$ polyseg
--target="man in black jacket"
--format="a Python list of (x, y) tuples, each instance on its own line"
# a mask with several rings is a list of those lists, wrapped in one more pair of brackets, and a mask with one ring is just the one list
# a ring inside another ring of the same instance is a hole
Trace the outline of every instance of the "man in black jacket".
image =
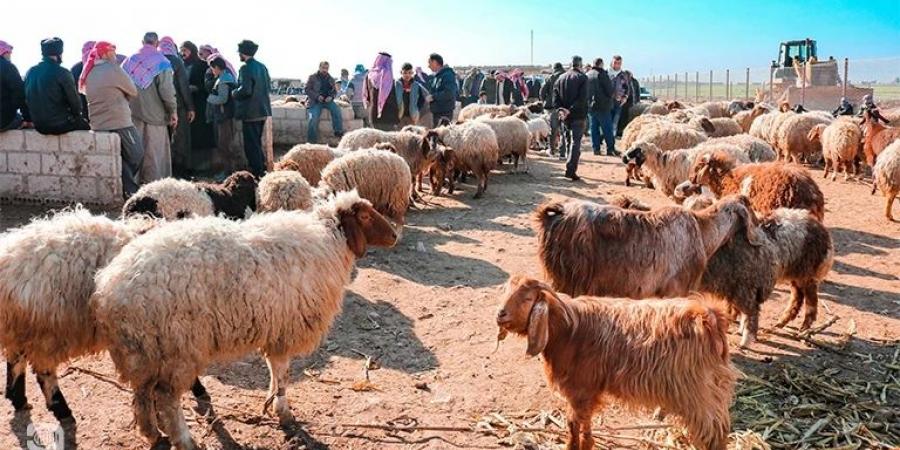
[(74, 79), (70, 71), (61, 66), (61, 56), (63, 52), (63, 41), (57, 37), (46, 39), (41, 42), (42, 62), (32, 68), (26, 73), (25, 82), (25, 98), (36, 130), (43, 134), (57, 135), (77, 130), (90, 130), (90, 126), (82, 115), (82, 103), (77, 91)]
[(560, 150), (562, 156), (565, 152), (568, 156), (565, 177), (573, 181), (581, 180), (576, 173), (579, 164), (581, 142), (585, 128), (585, 120), (587, 113), (587, 91), (588, 79), (582, 72), (582, 57), (574, 56), (572, 60), (572, 68), (557, 79), (553, 88), (553, 106), (559, 109), (560, 118), (566, 125), (563, 135), (563, 146)]
[(25, 101), (24, 82), (17, 68), (11, 61), (13, 47), (4, 41), (0, 41), (0, 132), (23, 127), (29, 125), (30, 118)]
[(258, 45), (251, 41), (245, 40), (238, 44), (239, 58), (245, 63), (239, 70), (238, 87), (232, 91), (232, 95), (235, 100), (235, 118), (242, 121), (242, 130), (244, 149), (251, 171), (255, 176), (260, 177), (264, 175), (266, 166), (262, 145), (262, 136), (266, 119), (271, 116), (271, 104), (269, 98), (270, 79), (266, 66), (256, 60), (254, 56), (258, 49)]
[(541, 88), (540, 93), (540, 99), (544, 104), (544, 108), (548, 113), (550, 117), (551, 134), (550, 135), (550, 147), (548, 150), (548, 156), (558, 153), (559, 147), (559, 121), (557, 112), (553, 105), (553, 89), (557, 80), (564, 72), (563, 65), (558, 62), (554, 64), (553, 72), (548, 78)]
[(428, 62), (428, 66), (434, 74), (430, 79), (427, 86), (430, 93), (425, 100), (429, 102), (433, 120), (433, 126), (437, 127), (442, 118), (446, 118), (452, 122), (456, 101), (459, 91), (459, 85), (456, 79), (456, 75), (452, 68), (445, 66), (442, 56), (436, 53), (432, 53), (429, 57)]
[(615, 149), (615, 135), (612, 125), (612, 117), (611, 113), (613, 97), (612, 84), (606, 71), (603, 67), (603, 61), (601, 57), (594, 60), (593, 68), (587, 73), (588, 83), (588, 102), (590, 125), (590, 133), (594, 155), (600, 155), (601, 137), (605, 139), (608, 156), (619, 156)]

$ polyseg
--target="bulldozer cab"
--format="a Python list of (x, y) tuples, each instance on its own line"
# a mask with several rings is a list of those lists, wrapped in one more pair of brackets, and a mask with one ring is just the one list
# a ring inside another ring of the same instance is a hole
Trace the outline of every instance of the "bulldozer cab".
[(780, 45), (779, 56), (777, 62), (780, 68), (789, 68), (793, 67), (794, 61), (801, 62), (806, 62), (812, 57), (817, 57), (816, 41), (809, 39), (783, 42)]

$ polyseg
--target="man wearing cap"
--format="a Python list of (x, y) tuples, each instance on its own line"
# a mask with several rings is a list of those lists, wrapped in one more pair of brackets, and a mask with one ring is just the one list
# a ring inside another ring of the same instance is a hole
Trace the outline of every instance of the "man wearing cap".
[(82, 103), (77, 91), (74, 79), (70, 71), (61, 66), (63, 49), (63, 41), (57, 37), (46, 39), (41, 42), (42, 62), (32, 68), (26, 73), (25, 82), (25, 95), (28, 108), (36, 130), (43, 134), (57, 135), (77, 130), (89, 130), (90, 126), (82, 115)]
[(259, 46), (250, 40), (244, 40), (238, 44), (238, 52), (243, 65), (239, 70), (238, 87), (232, 91), (232, 95), (235, 100), (235, 118), (242, 121), (242, 134), (245, 154), (252, 173), (259, 178), (264, 175), (266, 166), (262, 143), (262, 137), (266, 119), (271, 116), (271, 104), (269, 98), (269, 91), (271, 83), (267, 67), (254, 58)]
[(11, 61), (13, 47), (4, 41), (0, 40), (0, 101), (0, 132), (30, 125), (30, 117), (26, 106), (23, 80), (17, 68)]

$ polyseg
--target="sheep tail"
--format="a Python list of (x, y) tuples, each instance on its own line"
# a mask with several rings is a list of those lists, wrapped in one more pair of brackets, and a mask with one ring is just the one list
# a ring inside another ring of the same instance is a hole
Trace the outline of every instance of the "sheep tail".
[(555, 222), (561, 219), (564, 214), (564, 207), (562, 203), (558, 202), (548, 202), (539, 206), (534, 213), (534, 219), (535, 221), (542, 231), (546, 230)]

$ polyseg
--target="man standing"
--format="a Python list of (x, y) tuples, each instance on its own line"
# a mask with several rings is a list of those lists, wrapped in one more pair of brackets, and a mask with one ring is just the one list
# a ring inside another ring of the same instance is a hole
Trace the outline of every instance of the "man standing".
[(341, 69), (340, 76), (338, 83), (340, 87), (337, 94), (339, 98), (342, 95), (346, 95), (348, 89), (350, 85), (349, 73), (347, 69)]
[(77, 130), (89, 130), (90, 126), (82, 115), (82, 103), (77, 91), (74, 79), (70, 71), (61, 66), (61, 56), (63, 52), (63, 41), (57, 37), (46, 39), (41, 42), (42, 62), (32, 68), (26, 73), (25, 82), (25, 95), (28, 108), (36, 130), (43, 134), (57, 135)]
[(340, 109), (334, 101), (337, 94), (334, 79), (329, 73), (329, 64), (326, 60), (319, 63), (319, 70), (309, 77), (306, 84), (308, 119), (307, 142), (312, 143), (318, 143), (318, 127), (323, 107), (329, 110), (335, 137), (343, 136), (342, 118)]
[(425, 99), (429, 103), (432, 115), (433, 127), (437, 127), (443, 117), (452, 122), (457, 96), (458, 98), (459, 86), (457, 83), (456, 75), (452, 68), (445, 66), (442, 56), (436, 53), (432, 53), (429, 57), (428, 62), (428, 66), (434, 75), (430, 78), (428, 86), (430, 93)]
[(588, 83), (588, 102), (590, 125), (590, 133), (594, 155), (600, 155), (601, 137), (601, 131), (606, 143), (607, 155), (618, 157), (619, 153), (615, 151), (615, 134), (612, 124), (612, 118), (611, 113), (613, 88), (607, 72), (603, 67), (603, 58), (598, 58), (594, 61), (593, 68), (587, 73)]
[(141, 171), (144, 150), (141, 136), (133, 123), (129, 101), (138, 95), (137, 88), (131, 79), (118, 64), (116, 58), (116, 47), (108, 42), (101, 41), (95, 44), (85, 61), (79, 81), (79, 88), (85, 95), (89, 103), (90, 121), (92, 130), (114, 132), (120, 136), (122, 164), (122, 178), (124, 195), (127, 199), (139, 189), (138, 177)]
[(496, 70), (491, 70), (487, 76), (483, 80), (479, 92), (484, 92), (486, 97), (484, 104), (497, 104), (497, 99), (498, 86), (497, 79), (495, 78)]
[(541, 89), (540, 96), (541, 100), (544, 104), (544, 109), (548, 112), (550, 119), (551, 130), (549, 147), (547, 151), (548, 157), (559, 152), (559, 117), (556, 110), (553, 105), (554, 105), (553, 93), (555, 84), (558, 79), (564, 72), (563, 66), (560, 62), (554, 63), (553, 72), (548, 78), (546, 82)]
[(622, 57), (619, 55), (614, 55), (612, 61), (609, 76), (612, 83), (614, 95), (613, 96), (613, 104), (611, 112), (613, 129), (618, 130), (619, 121), (621, 120), (622, 111), (622, 107), (628, 100), (632, 87), (630, 79), (627, 72), (622, 70)]
[(173, 68), (168, 59), (157, 50), (159, 38), (155, 32), (149, 32), (144, 35), (142, 47), (139, 52), (126, 59), (122, 66), (125, 71), (138, 88), (138, 95), (130, 101), (131, 112), (134, 125), (142, 135), (144, 153), (140, 176), (141, 184), (172, 176), (171, 149), (167, 126), (177, 127), (178, 123), (176, 94)]
[(354, 75), (350, 82), (350, 86), (349, 93), (350, 99), (353, 110), (355, 119), (363, 119), (365, 128), (371, 126), (369, 121), (368, 116), (364, 102), (365, 88), (365, 80), (367, 76), (367, 72), (362, 64), (357, 64), (354, 71)]
[(478, 99), (478, 94), (480, 91), (480, 87), (484, 79), (484, 74), (476, 67), (472, 67), (463, 82), (463, 89), (462, 105), (463, 107), (469, 104), (476, 103)]
[(17, 129), (30, 124), (30, 116), (25, 101), (24, 82), (17, 68), (11, 61), (13, 47), (4, 41), (0, 40), (0, 100), (0, 132), (8, 130)]
[(587, 91), (588, 79), (582, 72), (582, 58), (578, 56), (573, 56), (571, 69), (557, 79), (553, 88), (553, 107), (559, 109), (560, 120), (564, 121), (566, 127), (563, 138), (564, 143), (560, 153), (565, 152), (568, 156), (565, 177), (573, 181), (579, 181), (580, 177), (576, 174), (580, 156), (580, 147), (585, 128), (585, 120), (587, 113)]
[(171, 37), (167, 36), (161, 39), (158, 45), (159, 51), (169, 60), (173, 68), (177, 107), (178, 125), (171, 129), (171, 139), (173, 172), (176, 177), (183, 178), (189, 178), (193, 169), (191, 165), (191, 124), (195, 119), (196, 111), (190, 89), (188, 72), (180, 54), (178, 46)]
[(236, 100), (234, 117), (242, 122), (242, 134), (245, 154), (253, 174), (258, 177), (262, 177), (265, 172), (266, 164), (262, 144), (262, 138), (265, 122), (272, 114), (269, 93), (271, 82), (266, 66), (254, 59), (259, 46), (250, 40), (244, 40), (238, 44), (239, 57), (244, 64), (239, 71), (238, 87), (232, 91), (232, 96)]

